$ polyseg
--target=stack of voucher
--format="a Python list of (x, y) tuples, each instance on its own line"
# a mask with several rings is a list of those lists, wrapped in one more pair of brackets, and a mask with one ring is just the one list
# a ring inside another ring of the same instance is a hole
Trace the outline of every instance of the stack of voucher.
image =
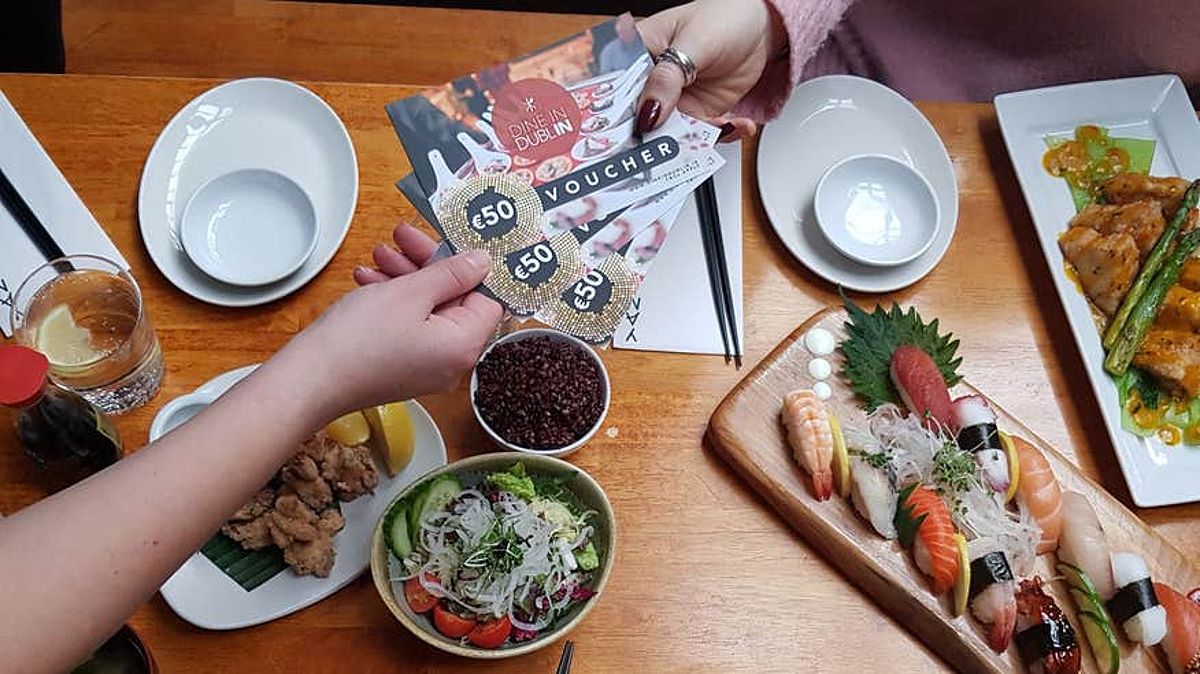
[(399, 181), (399, 187), (443, 238), (446, 253), (479, 248), (493, 257), (493, 271), (481, 289), (503, 303), (513, 316), (533, 318), (594, 343), (606, 343), (631, 303), (689, 194), (724, 163), (714, 148), (719, 129), (676, 112), (655, 132), (635, 137), (636, 103), (653, 63), (628, 14), (511, 62), (480, 71), (388, 105), (388, 113), (415, 171)]

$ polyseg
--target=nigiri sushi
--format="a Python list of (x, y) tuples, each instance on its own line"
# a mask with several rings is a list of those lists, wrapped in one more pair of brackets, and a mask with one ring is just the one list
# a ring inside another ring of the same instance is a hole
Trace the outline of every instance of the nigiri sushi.
[(785, 397), (782, 413), (782, 420), (788, 432), (788, 437), (795, 459), (812, 478), (815, 497), (819, 500), (829, 499), (832, 493), (833, 475), (832, 471), (833, 453), (833, 439), (827, 410), (823, 402), (810, 390), (798, 390), (790, 393)]
[(898, 498), (893, 471), (889, 467), (881, 468), (875, 466), (860, 456), (852, 456), (850, 461), (853, 478), (851, 489), (851, 500), (856, 510), (884, 538), (895, 539), (897, 535), (894, 519)]
[(923, 419), (928, 427), (936, 429), (938, 427), (949, 428), (953, 418), (949, 393), (943, 375), (931, 357), (920, 348), (909, 345), (900, 345), (893, 353), (890, 366), (890, 375), (906, 407)]
[(951, 405), (957, 441), (961, 449), (972, 454), (979, 468), (984, 482), (994, 491), (1004, 493), (1008, 491), (1011, 481), (1007, 458), (996, 424), (996, 416), (982, 396), (972, 395), (958, 398)]
[(1022, 657), (1033, 674), (1075, 674), (1081, 670), (1081, 654), (1076, 633), (1062, 611), (1050, 596), (1043, 591), (1041, 579), (1036, 576), (1032, 579), (1022, 580), (1016, 593), (1017, 617), (1015, 642)]
[(1069, 491), (1062, 493), (1062, 531), (1060, 536), (1057, 555), (1060, 560), (1076, 566), (1087, 575), (1102, 600), (1111, 597), (1115, 591), (1108, 544), (1099, 520), (1087, 499), (1079, 493)]
[(953, 587), (958, 574), (959, 556), (954, 527), (948, 507), (936, 493), (927, 487), (913, 484), (900, 493), (901, 505), (897, 508), (895, 524), (900, 542), (907, 547), (911, 545), (915, 562), (920, 570), (931, 578), (931, 590), (940, 595)]
[(1014, 578), (1007, 557), (996, 540), (989, 538), (977, 538), (968, 543), (971, 572), (969, 598), (972, 615), (987, 627), (987, 644), (998, 653), (1003, 653), (1008, 647), (1015, 626), (1017, 613)]
[(1020, 500), (1037, 522), (1041, 530), (1041, 538), (1036, 550), (1039, 555), (1056, 550), (1062, 528), (1062, 491), (1050, 466), (1041, 451), (1020, 437), (1010, 436), (1018, 457), (1020, 477), (1018, 484), (1018, 492)]
[(1166, 613), (1167, 627), (1166, 637), (1160, 644), (1167, 655), (1173, 674), (1200, 674), (1200, 605), (1166, 585), (1156, 582), (1152, 586)]
[(1138, 554), (1127, 552), (1112, 553), (1111, 563), (1116, 591), (1105, 604), (1116, 625), (1121, 626), (1129, 640), (1148, 646), (1156, 645), (1165, 637), (1167, 626), (1165, 609), (1161, 606), (1154, 589), (1146, 563)]

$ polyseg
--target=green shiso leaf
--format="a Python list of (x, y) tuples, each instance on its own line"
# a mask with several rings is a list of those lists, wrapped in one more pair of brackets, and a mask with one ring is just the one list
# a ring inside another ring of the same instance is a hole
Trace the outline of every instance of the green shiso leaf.
[(878, 306), (869, 314), (842, 293), (842, 298), (850, 319), (844, 325), (848, 337), (839, 346), (845, 357), (843, 374), (868, 411), (886, 403), (903, 404), (889, 373), (892, 356), (898, 346), (907, 344), (922, 349), (933, 359), (949, 388), (962, 380), (957, 371), (963, 359), (955, 357), (959, 342), (950, 334), (939, 334), (937, 318), (926, 324), (915, 308), (905, 311), (896, 303), (889, 311)]
[(894, 517), (894, 524), (897, 530), (899, 543), (905, 548), (910, 548), (921, 525), (927, 517), (927, 512), (917, 517), (912, 516), (914, 508), (907, 503), (908, 499), (919, 485), (914, 482), (903, 489), (898, 493), (897, 510)]

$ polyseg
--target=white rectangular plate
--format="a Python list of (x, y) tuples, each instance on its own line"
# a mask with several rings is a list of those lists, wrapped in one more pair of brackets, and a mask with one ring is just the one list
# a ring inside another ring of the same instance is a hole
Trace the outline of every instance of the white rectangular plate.
[(1200, 125), (1181, 80), (1172, 74), (1060, 86), (1005, 94), (994, 98), (1000, 126), (1054, 283), (1082, 355), (1119, 463), (1135, 503), (1142, 508), (1200, 501), (1200, 448), (1165, 445), (1156, 438), (1140, 438), (1122, 429), (1116, 382), (1103, 370), (1104, 350), (1087, 301), (1066, 276), (1058, 239), (1075, 211), (1066, 183), (1043, 170), (1046, 135), (1070, 134), (1080, 124), (1095, 124), (1109, 128), (1114, 136), (1144, 138), (1157, 141), (1150, 173), (1200, 179)]

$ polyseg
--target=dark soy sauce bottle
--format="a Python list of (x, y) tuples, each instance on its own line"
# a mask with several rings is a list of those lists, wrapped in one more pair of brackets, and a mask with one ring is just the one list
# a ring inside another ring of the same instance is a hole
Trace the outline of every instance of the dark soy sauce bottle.
[(103, 413), (77, 394), (53, 385), (48, 379), (49, 362), (44, 355), (26, 347), (14, 345), (0, 346), (0, 404), (17, 411), (16, 431), (25, 452), (35, 463), (43, 480), (51, 491), (61, 490), (111, 465), (122, 456), (120, 439), (115, 430)]

